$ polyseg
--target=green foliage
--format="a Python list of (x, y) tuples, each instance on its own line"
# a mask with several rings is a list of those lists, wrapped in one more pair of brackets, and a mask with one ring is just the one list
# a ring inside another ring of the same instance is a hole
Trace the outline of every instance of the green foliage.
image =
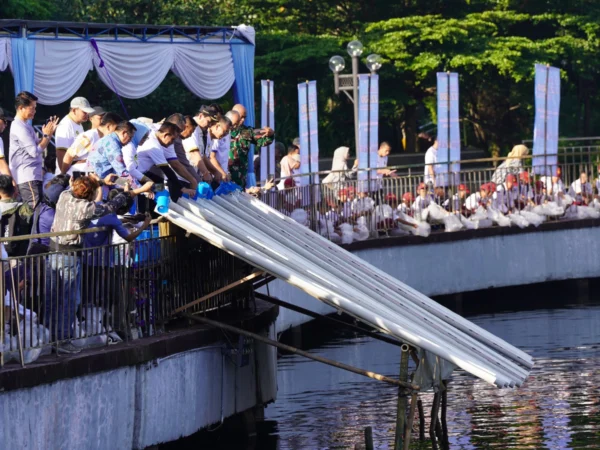
[[(336, 96), (333, 91), (333, 77), (328, 68), (328, 59), (335, 54), (343, 55), (351, 66), (344, 47), (351, 40), (358, 37), (365, 45), (365, 54), (380, 53), (386, 61), (380, 72), (380, 138), (392, 141), (394, 148), (400, 147), (401, 136), (405, 134), (408, 150), (414, 150), (417, 127), (436, 119), (436, 71), (455, 71), (460, 74), (461, 115), (469, 124), (469, 142), (479, 146), (506, 150), (515, 143), (532, 136), (534, 63), (543, 63), (560, 67), (563, 80), (561, 130), (563, 136), (589, 134), (598, 115), (600, 68), (597, 56), (600, 45), (600, 2), (593, 0), (397, 0), (168, 0), (4, 0), (0, 5), (0, 17), (105, 22), (195, 25), (224, 25), (246, 23), (256, 27), (257, 39), (255, 68), (258, 95), (260, 78), (275, 80), (277, 136), (288, 144), (297, 134), (297, 84), (306, 80), (318, 80), (321, 152), (328, 153), (340, 145), (352, 145), (354, 140), (352, 106), (345, 96)], [(169, 75), (159, 90), (144, 100), (126, 101), (132, 116), (145, 115), (160, 118), (172, 111), (193, 112), (202, 100), (191, 95), (174, 75)], [(80, 91), (92, 101), (120, 110), (116, 97), (92, 73)], [(228, 104), (232, 98), (220, 99)]]

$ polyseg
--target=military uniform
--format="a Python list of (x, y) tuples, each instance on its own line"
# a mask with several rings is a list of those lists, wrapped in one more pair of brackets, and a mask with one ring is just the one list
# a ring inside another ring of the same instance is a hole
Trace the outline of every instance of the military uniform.
[(245, 188), (249, 162), (248, 157), (250, 146), (253, 144), (258, 147), (268, 146), (274, 142), (274, 136), (267, 136), (257, 137), (252, 126), (243, 125), (235, 129), (230, 132), (231, 141), (229, 155), (229, 170), (232, 180), (243, 188)]

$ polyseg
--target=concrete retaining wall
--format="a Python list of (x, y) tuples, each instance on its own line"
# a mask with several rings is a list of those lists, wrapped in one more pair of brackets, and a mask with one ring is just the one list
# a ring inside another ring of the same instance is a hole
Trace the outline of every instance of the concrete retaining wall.
[[(0, 394), (0, 448), (41, 450), (52, 449), (70, 450), (81, 449), (140, 449), (186, 436), (235, 414), (275, 399), (277, 391), (277, 357), (275, 348), (256, 342), (248, 366), (239, 367), (227, 356), (222, 355), (222, 343), (217, 343), (146, 363), (59, 381), (30, 388), (13, 390)], [(275, 338), (275, 326), (262, 334)]]

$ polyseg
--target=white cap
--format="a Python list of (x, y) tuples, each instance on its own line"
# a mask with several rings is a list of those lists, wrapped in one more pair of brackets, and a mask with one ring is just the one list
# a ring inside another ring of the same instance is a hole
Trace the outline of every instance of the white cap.
[(77, 108), (89, 114), (94, 113), (95, 111), (91, 106), (88, 100), (83, 97), (76, 97), (71, 100), (70, 107), (72, 109)]

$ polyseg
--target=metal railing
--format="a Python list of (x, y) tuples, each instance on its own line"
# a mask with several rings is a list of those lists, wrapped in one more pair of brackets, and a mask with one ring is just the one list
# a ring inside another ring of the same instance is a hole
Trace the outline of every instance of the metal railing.
[[(241, 261), (194, 236), (187, 237), (171, 224), (169, 228), (175, 232), (159, 236), (156, 227), (147, 239), (98, 247), (14, 257), (2, 260), (4, 276), (0, 278), (0, 292), (5, 292), (4, 307), (0, 309), (0, 318), (5, 330), (0, 337), (0, 363), (15, 360), (27, 363), (69, 341), (75, 346), (86, 347), (124, 341), (152, 335), (163, 330), (176, 309), (239, 279), (249, 269)], [(192, 313), (205, 312), (237, 304), (239, 298), (248, 298), (250, 293), (229, 291), (215, 296), (188, 309)], [(81, 230), (82, 233), (98, 230)]]
[[(340, 181), (327, 184), (323, 183), (292, 187), (279, 190), (274, 189), (261, 193), (261, 200), (283, 213), (290, 216), (295, 210), (298, 218), (315, 231), (330, 235), (332, 230), (323, 233), (323, 219), (328, 219), (335, 224), (336, 229), (341, 223), (359, 224), (366, 226), (370, 237), (377, 237), (383, 234), (393, 234), (397, 229), (393, 221), (378, 215), (377, 206), (385, 203), (396, 209), (401, 202), (403, 194), (410, 193), (416, 198), (418, 186), (424, 181), (424, 165), (419, 165), (386, 167), (390, 170), (401, 169), (409, 172), (405, 175), (377, 177), (375, 169), (336, 172)], [(491, 158), (463, 161), (458, 161), (461, 165), (460, 172), (443, 174), (450, 180), (437, 202), (442, 204), (449, 199), (446, 209), (468, 215), (464, 208), (465, 198), (456, 200), (452, 197), (458, 194), (458, 184), (464, 184), (471, 193), (478, 192), (481, 185), (495, 179), (501, 179), (497, 184), (501, 184), (509, 172), (519, 177), (520, 173), (526, 172), (529, 179), (528, 198), (517, 202), (515, 210), (521, 210), (552, 199), (546, 190), (536, 187), (535, 181), (541, 178), (539, 173), (544, 173), (541, 167), (532, 167), (532, 155), (521, 157), (517, 166), (504, 169), (498, 167), (508, 158)], [(557, 155), (558, 165), (562, 171), (562, 180), (565, 190), (579, 177), (581, 172), (587, 173), (596, 193), (598, 193), (592, 180), (597, 176), (600, 165), (600, 147), (594, 146), (562, 147)], [(305, 174), (299, 174), (291, 177), (296, 184), (304, 177), (310, 178)], [(360, 173), (370, 172), (367, 181), (359, 181)], [(436, 197), (432, 186), (428, 186), (428, 196)], [(584, 200), (587, 204), (591, 197)], [(554, 171), (556, 166), (549, 169)], [(372, 189), (365, 189), (370, 185)]]

